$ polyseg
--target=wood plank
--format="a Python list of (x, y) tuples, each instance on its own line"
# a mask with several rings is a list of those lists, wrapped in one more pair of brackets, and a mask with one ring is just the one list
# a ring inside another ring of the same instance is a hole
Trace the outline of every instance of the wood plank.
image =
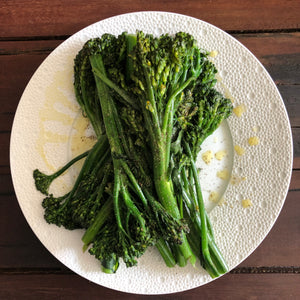
[(109, 289), (90, 282), (74, 274), (57, 275), (49, 274), (27, 275), (11, 275), (1, 274), (0, 279), (1, 283), (0, 298), (5, 299), (62, 299), (66, 300), (71, 299), (107, 299), (140, 299), (170, 299), (174, 300), (185, 299), (229, 300), (246, 299), (264, 299), (268, 300), (297, 299), (300, 297), (300, 276), (295, 274), (253, 274), (246, 276), (243, 274), (228, 274), (204, 286), (183, 292), (174, 294), (162, 295), (141, 295), (125, 293)]
[[(3, 175), (3, 173), (1, 174), (0, 172), (0, 184), (1, 182), (0, 189), (0, 195), (10, 195), (14, 193), (14, 190), (11, 176), (9, 167), (7, 169)], [(9, 173), (6, 173), (7, 172)]]
[(289, 189), (291, 191), (300, 190), (300, 170), (293, 170), (291, 181)]
[(299, 84), (300, 72), (300, 32), (296, 32), (294, 33), (275, 33), (253, 34), (240, 34), (232, 35), (236, 38), (256, 56), (268, 71), (277, 85), (287, 84), (291, 85), (295, 84)]
[[(3, 196), (0, 196), (0, 268), (9, 268), (44, 267), (51, 267), (64, 269), (65, 267), (50, 254), (37, 238), (32, 231), (23, 215), (15, 196), (11, 195)], [(0, 290), (2, 289), (1, 282), (0, 284)]]
[(24, 42), (0, 42), (0, 99), (1, 107), (0, 112), (1, 124), (3, 125), (0, 129), (0, 131), (7, 130), (11, 128), (13, 117), (22, 94), (28, 82), (38, 67), (47, 56), (56, 46), (62, 42), (61, 40), (59, 41), (46, 41)]
[(0, 166), (9, 166), (9, 152), (10, 136), (10, 132), (1, 132), (0, 130)]
[(299, 12), (300, 6), (297, 0), (286, 1), (274, 0), (253, 1), (247, 0), (237, 2), (220, 0), (210, 1), (202, 1), (192, 0), (187, 3), (179, 0), (167, 1), (156, 0), (150, 1), (141, 1), (125, 0), (121, 1), (113, 0), (90, 0), (88, 4), (84, 2), (76, 0), (68, 1), (67, 10), (60, 0), (45, 1), (23, 1), (11, 0), (2, 2), (0, 6), (1, 34), (2, 37), (32, 36), (50, 36), (69, 35), (74, 33), (90, 24), (109, 17), (121, 14), (138, 11), (169, 11), (187, 15), (204, 20), (217, 26), (225, 30), (278, 30), (299, 28)]
[(294, 156), (293, 165), (293, 169), (295, 169), (299, 170), (300, 168), (300, 157), (298, 157)]
[(20, 99), (27, 84), (34, 72), (51, 51), (63, 41), (61, 40), (52, 40), (48, 41), (38, 41), (30, 42), (26, 41), (18, 42), (0, 42), (0, 101), (1, 105), (0, 112), (0, 132), (4, 132), (9, 133), (11, 129), (15, 112)]
[(255, 56), (259, 57), (263, 57), (272, 54), (280, 55), (295, 54), (299, 53), (300, 49), (300, 32), (280, 33), (274, 32), (272, 33), (264, 33), (256, 34), (258, 33), (246, 34), (232, 34), (233, 38), (234, 37), (251, 51)]
[(34, 55), (38, 55), (42, 54), (43, 55), (48, 54), (52, 51), (64, 41), (64, 39), (51, 39), (49, 40), (18, 41), (1, 41), (0, 39), (0, 55), (22, 55), (27, 54)]
[[(44, 247), (39, 241), (33, 233), (22, 214), (15, 196), (13, 195), (0, 195), (0, 270), (4, 268), (39, 268), (43, 267), (52, 268), (64, 268)], [(240, 264), (237, 268), (246, 267), (254, 267), (293, 266), (299, 266), (299, 254), (300, 246), (299, 233), (300, 221), (299, 217), (300, 205), (300, 190), (289, 192), (284, 206), (274, 226), (266, 238), (250, 257)]]
[(298, 128), (292, 128), (293, 143), (294, 155), (294, 159), (299, 157), (300, 155), (300, 127), (296, 127)]
[(298, 84), (296, 85), (279, 85), (277, 86), (285, 104), (290, 121), (292, 126), (300, 126), (300, 97), (299, 99), (300, 91), (300, 85)]

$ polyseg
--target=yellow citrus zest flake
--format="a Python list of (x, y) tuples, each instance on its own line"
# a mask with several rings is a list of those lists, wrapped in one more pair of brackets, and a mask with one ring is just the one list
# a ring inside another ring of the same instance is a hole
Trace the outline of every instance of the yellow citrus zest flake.
[(234, 148), (236, 152), (239, 156), (241, 156), (245, 154), (245, 149), (239, 146), (240, 145), (235, 145)]
[(213, 191), (212, 191), (209, 196), (209, 201), (214, 202), (214, 203), (218, 202), (218, 200), (219, 196), (217, 192)]
[(251, 207), (252, 205), (252, 203), (250, 199), (244, 199), (243, 201), (242, 199), (242, 204), (243, 208)]
[(210, 164), (211, 161), (213, 157), (213, 154), (211, 150), (210, 150), (206, 151), (206, 152), (202, 154), (202, 158), (203, 160), (206, 164)]
[(220, 161), (226, 156), (227, 152), (225, 150), (221, 150), (215, 153), (215, 158)]
[(239, 105), (233, 108), (233, 110), (234, 114), (238, 117), (241, 117), (242, 115), (246, 110), (246, 108), (244, 104), (240, 104), (242, 105)]
[(214, 58), (218, 55), (218, 51), (216, 50), (214, 50), (210, 52), (209, 56), (213, 58)]
[(248, 144), (251, 146), (254, 146), (259, 144), (259, 138), (256, 136), (252, 136), (254, 137), (250, 137), (248, 140)]
[(219, 177), (221, 179), (225, 180), (229, 178), (229, 173), (227, 169), (223, 169), (225, 170), (219, 171), (217, 173), (217, 177)]
[(222, 206), (223, 204), (226, 205), (227, 205), (227, 202), (225, 198), (223, 197), (222, 197), (218, 204), (218, 206)]
[(231, 179), (230, 183), (233, 185), (235, 185), (241, 183), (241, 182), (246, 180), (246, 177), (238, 177), (234, 175), (231, 177)]

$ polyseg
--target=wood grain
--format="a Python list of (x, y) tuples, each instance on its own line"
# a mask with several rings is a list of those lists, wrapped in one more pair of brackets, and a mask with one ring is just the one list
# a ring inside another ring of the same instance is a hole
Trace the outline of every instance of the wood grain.
[(300, 190), (300, 170), (298, 169), (297, 169), (293, 171), (290, 185), (289, 190), (292, 191), (296, 191)]
[[(294, 156), (293, 165), (293, 169), (295, 169), (300, 170), (300, 157), (298, 157)], [(295, 142), (297, 142), (296, 140)]]
[(236, 38), (256, 56), (264, 66), (270, 74), (277, 85), (294, 85), (299, 84), (300, 72), (300, 32), (296, 32), (294, 33), (284, 33), (246, 34), (242, 35), (240, 34), (232, 35)]
[(293, 274), (253, 274), (249, 275), (241, 274), (228, 274), (219, 279), (201, 287), (184, 292), (168, 295), (137, 295), (120, 292), (96, 285), (74, 274), (57, 275), (44, 273), (36, 275), (12, 275), (0, 274), (0, 280), (1, 284), (0, 297), (3, 299), (48, 299), (62, 299), (66, 300), (71, 299), (128, 299), (135, 300), (146, 299), (177, 300), (185, 299), (226, 300), (249, 299), (253, 300), (258, 299), (286, 300), (299, 298), (300, 294), (300, 276)]
[[(13, 195), (1, 195), (0, 198), (0, 270), (3, 268), (24, 268), (29, 267), (34, 268), (39, 267), (64, 268), (48, 251), (37, 238), (32, 231), (23, 215), (15, 196)], [(1, 289), (1, 280), (0, 282), (0, 291)]]
[(207, 1), (189, 0), (191, 1), (174, 0), (170, 1), (164, 0), (141, 1), (125, 0), (121, 1), (113, 0), (91, 0), (86, 3), (85, 1), (73, 0), (69, 1), (53, 0), (50, 3), (45, 0), (32, 0), (28, 1), (12, 0), (2, 0), (0, 6), (1, 31), (0, 37), (9, 37), (56, 36), (72, 34), (85, 27), (93, 23), (109, 17), (121, 14), (138, 11), (168, 11), (188, 15), (206, 21), (223, 29), (229, 31), (278, 30), (299, 29), (300, 3), (296, 0), (287, 1), (273, 0), (252, 1), (250, 0), (228, 2), (223, 0)]

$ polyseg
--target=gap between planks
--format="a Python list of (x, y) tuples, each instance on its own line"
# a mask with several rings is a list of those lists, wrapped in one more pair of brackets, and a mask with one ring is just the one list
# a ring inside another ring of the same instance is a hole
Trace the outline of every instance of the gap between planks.
[[(233, 269), (228, 273), (235, 274), (300, 274), (300, 267), (290, 266), (276, 266), (272, 267), (238, 267)], [(3, 275), (41, 275), (56, 274), (60, 275), (75, 274), (74, 272), (68, 269), (54, 268), (0, 268), (0, 276)]]
[[(4, 37), (0, 37), (0, 41), (32, 41), (53, 40), (64, 40), (70, 37), (72, 35), (56, 35), (52, 36), (28, 36)], [(299, 28), (289, 28), (287, 29), (277, 29), (257, 30), (225, 30), (226, 33), (231, 34), (253, 34), (274, 33), (289, 33), (300, 32)]]

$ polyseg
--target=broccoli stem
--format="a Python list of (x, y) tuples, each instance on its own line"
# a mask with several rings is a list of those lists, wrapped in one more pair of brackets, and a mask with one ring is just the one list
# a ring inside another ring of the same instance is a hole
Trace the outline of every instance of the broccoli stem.
[(118, 86), (112, 81), (102, 72), (96, 67), (93, 67), (93, 71), (95, 75), (99, 77), (106, 85), (112, 89), (118, 94), (122, 97), (121, 98), (125, 100), (124, 103), (129, 105), (136, 109), (138, 109), (135, 102), (132, 99), (125, 91)]
[(141, 230), (145, 232), (147, 231), (145, 221), (142, 217), (140, 212), (136, 206), (133, 202), (128, 191), (125, 187), (123, 183), (121, 186), (121, 192), (123, 196), (124, 201), (126, 205), (131, 213), (138, 221), (141, 227)]
[(207, 230), (207, 226), (205, 209), (199, 180), (197, 171), (191, 151), (189, 146), (185, 141), (184, 145), (187, 152), (190, 157), (190, 160), (193, 177), (195, 185), (198, 203), (198, 205), (200, 216), (202, 226), (201, 235), (202, 253), (203, 251), (204, 258), (210, 261), (210, 256), (208, 247)]
[[(151, 141), (154, 146), (153, 160), (154, 170), (154, 182), (157, 194), (162, 204), (169, 213), (174, 217), (178, 219), (181, 219), (180, 213), (174, 193), (173, 184), (168, 175), (168, 169), (166, 169), (165, 160), (165, 149), (155, 141)], [(189, 260), (194, 265), (196, 261), (196, 257), (194, 253), (193, 253), (184, 233), (182, 233), (182, 244), (177, 246), (180, 250), (185, 260)]]
[[(153, 161), (153, 175), (155, 188), (159, 199), (166, 210), (175, 218), (180, 219), (180, 213), (174, 193), (172, 181), (169, 178), (169, 172), (170, 148), (173, 114), (172, 109), (176, 96), (195, 78), (193, 78), (179, 88), (175, 90), (168, 102), (165, 117), (161, 128), (159, 115), (156, 102), (155, 95), (149, 74), (148, 66), (145, 58), (143, 55), (139, 55), (143, 50), (141, 44), (137, 48), (139, 59), (141, 60), (142, 70), (144, 79), (146, 102), (144, 97), (139, 97), (141, 109), (145, 120), (147, 130), (149, 134), (151, 142)], [(189, 245), (184, 233), (182, 233), (182, 244), (175, 247), (179, 248), (185, 260), (189, 260), (193, 265), (196, 261), (196, 257)]]
[[(122, 159), (124, 148), (119, 138), (119, 133), (117, 127), (116, 121), (114, 117), (113, 100), (110, 95), (108, 87), (104, 81), (100, 78), (99, 74), (103, 74), (104, 77), (106, 77), (106, 73), (101, 54), (100, 54), (90, 56), (90, 60), (92, 68), (95, 73), (95, 79), (97, 88), (98, 96), (100, 103), (102, 111), (105, 127), (111, 150), (113, 160), (114, 176), (114, 183), (113, 196), (114, 210), (117, 223), (119, 228), (123, 233), (127, 235), (123, 227), (120, 212), (119, 196), (123, 180), (122, 179), (123, 175), (121, 172), (122, 167), (120, 162)], [(96, 73), (95, 70), (99, 70)]]
[(147, 206), (147, 200), (141, 188), (133, 174), (128, 166), (124, 161), (120, 161), (120, 163), (122, 166), (124, 170), (131, 182), (135, 190), (135, 191), (140, 198), (144, 205)]
[[(181, 172), (181, 178), (183, 182), (181, 184), (183, 198), (186, 205), (189, 211), (189, 217), (186, 219), (190, 220), (189, 224), (191, 231), (188, 236), (189, 241), (191, 241), (191, 245), (193, 250), (197, 252), (199, 258), (204, 264), (207, 271), (211, 272), (210, 276), (215, 276), (219, 274), (218, 276), (227, 272), (228, 268), (225, 261), (220, 252), (214, 241), (212, 230), (208, 225), (207, 236), (207, 240), (209, 252), (211, 259), (207, 260), (204, 256), (202, 248), (202, 232), (203, 224), (201, 221), (200, 213), (200, 209), (199, 205), (195, 202), (194, 195), (189, 196), (187, 190), (190, 194), (194, 193), (194, 190), (189, 189), (189, 183), (186, 177), (186, 172), (184, 167)], [(205, 211), (206, 225), (210, 224), (209, 217)], [(192, 201), (190, 197), (194, 199)], [(209, 265), (209, 269), (207, 268)]]
[(54, 173), (50, 175), (47, 175), (39, 171), (38, 169), (34, 170), (33, 175), (35, 182), (36, 188), (41, 192), (46, 195), (48, 195), (48, 191), (51, 184), (54, 180), (55, 179), (61, 175), (74, 164), (78, 161), (85, 157), (89, 154), (89, 150), (74, 158), (70, 161), (64, 166), (60, 169)]
[(93, 222), (83, 235), (82, 240), (84, 244), (83, 247), (83, 251), (86, 251), (91, 242), (92, 243), (96, 236), (98, 232), (111, 214), (113, 207), (113, 203), (111, 198), (109, 198), (103, 205), (97, 215), (94, 222)]
[(168, 267), (173, 267), (176, 265), (176, 261), (175, 260), (172, 252), (166, 242), (161, 238), (160, 238), (155, 245), (162, 257)]
[(126, 50), (127, 54), (126, 65), (126, 80), (128, 84), (130, 82), (133, 71), (132, 58), (131, 60), (130, 54), (133, 50), (136, 45), (137, 41), (137, 38), (135, 34), (127, 34), (126, 37)]
[(178, 245), (173, 245), (173, 247), (172, 248), (175, 253), (177, 263), (179, 267), (185, 267), (187, 264), (187, 260), (182, 253), (182, 250), (180, 249)]
[(85, 161), (75, 182), (73, 187), (68, 196), (64, 202), (61, 206), (58, 211), (58, 213), (64, 209), (68, 203), (75, 193), (82, 179), (86, 174), (92, 170), (98, 158), (103, 156), (107, 151), (108, 147), (108, 141), (106, 135), (101, 135), (98, 140), (91, 150), (89, 152)]
[(119, 262), (118, 258), (114, 253), (112, 256), (106, 259), (103, 259), (101, 262), (102, 267), (102, 271), (107, 274), (112, 274), (116, 273), (117, 270), (119, 266)]

